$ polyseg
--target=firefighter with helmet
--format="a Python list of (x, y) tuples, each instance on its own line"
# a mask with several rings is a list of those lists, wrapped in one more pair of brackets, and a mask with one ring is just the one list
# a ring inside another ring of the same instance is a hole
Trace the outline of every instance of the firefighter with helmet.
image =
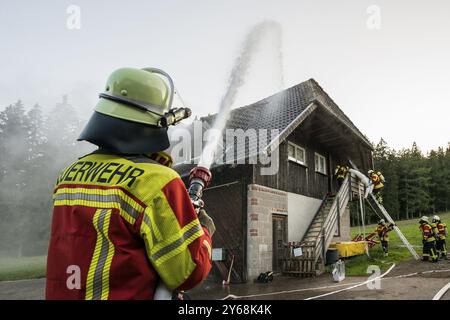
[(374, 232), (378, 235), (378, 237), (380, 240), (384, 256), (388, 256), (389, 246), (389, 232), (393, 230), (394, 226), (394, 224), (393, 223), (387, 224), (384, 219), (381, 219), (378, 223), (378, 225)]
[(349, 170), (349, 167), (345, 165), (339, 165), (339, 163), (336, 167), (335, 172), (335, 176), (338, 183), (339, 188), (340, 188)]
[(420, 226), (419, 227), (422, 233), (423, 253), (423, 261), (429, 261), (430, 257), (432, 262), (438, 262), (438, 257), (436, 251), (436, 240), (434, 231), (432, 225), (431, 225), (427, 216), (422, 216), (419, 221)]
[(433, 227), (435, 227), (436, 241), (436, 247), (438, 255), (439, 256), (444, 259), (447, 259), (446, 237), (448, 234), (448, 232), (446, 224), (442, 222), (439, 216), (435, 215), (432, 219)]
[(368, 171), (369, 181), (370, 184), (366, 192), (365, 198), (366, 196), (366, 199), (369, 193), (373, 193), (379, 203), (382, 203), (383, 201), (380, 191), (384, 188), (385, 179), (381, 172), (380, 171), (376, 172), (374, 170), (370, 170)]
[(192, 204), (184, 184), (177, 173), (170, 168), (172, 161), (170, 155), (163, 151), (169, 148), (168, 127), (191, 115), (188, 108), (173, 108), (175, 90), (170, 76), (161, 70), (153, 68), (138, 69), (122, 68), (113, 72), (109, 77), (94, 112), (79, 138), (98, 146), (97, 150), (79, 159), (62, 171), (57, 180), (53, 197), (54, 204), (47, 266), (46, 299), (86, 299), (90, 300), (119, 299), (153, 299), (158, 284), (162, 282), (171, 290), (179, 291), (191, 289), (205, 279), (211, 269), (211, 237), (215, 230), (214, 223), (203, 209), (197, 213)]

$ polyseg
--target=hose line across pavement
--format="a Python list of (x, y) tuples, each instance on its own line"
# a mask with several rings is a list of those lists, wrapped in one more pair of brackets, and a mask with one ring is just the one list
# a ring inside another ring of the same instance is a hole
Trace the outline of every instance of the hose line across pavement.
[(446, 292), (450, 290), (450, 282), (448, 283), (443, 287), (439, 290), (433, 298), (432, 300), (439, 300), (444, 296)]
[[(381, 275), (372, 279), (367, 280), (362, 282), (357, 282), (345, 284), (339, 284), (327, 286), (305, 288), (264, 293), (249, 295), (243, 295), (241, 296), (230, 294), (219, 300), (236, 299), (241, 299), (267, 296), (285, 294), (308, 291), (329, 289), (334, 288), (345, 287), (345, 288), (319, 295), (310, 297), (304, 300), (311, 300), (335, 294), (362, 286), (374, 281), (378, 279), (382, 280), (395, 279), (405, 278), (420, 275), (435, 273), (450, 272), (450, 269), (424, 271), (405, 274), (389, 277), (384, 277), (389, 274), (396, 265), (393, 263), (387, 271)], [(450, 283), (441, 288), (437, 294), (433, 298), (433, 300), (437, 300), (441, 299), (446, 292), (450, 290)]]

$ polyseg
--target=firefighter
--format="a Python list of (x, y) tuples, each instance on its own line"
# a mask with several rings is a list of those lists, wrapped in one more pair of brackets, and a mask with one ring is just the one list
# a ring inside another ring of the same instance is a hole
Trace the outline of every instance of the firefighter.
[(340, 188), (348, 172), (349, 168), (348, 166), (344, 165), (337, 165), (335, 171), (335, 176), (338, 183), (339, 188)]
[(387, 224), (384, 219), (381, 219), (378, 224), (378, 226), (375, 230), (374, 232), (378, 235), (378, 237), (380, 240), (384, 256), (386, 257), (388, 256), (389, 242), (389, 235), (388, 233), (393, 230), (394, 226), (394, 224), (393, 223)]
[(444, 259), (447, 259), (446, 238), (448, 234), (447, 228), (446, 224), (442, 222), (439, 216), (435, 215), (432, 220), (433, 223), (435, 228), (436, 240), (436, 247), (438, 255), (439, 256)]
[(419, 221), (420, 227), (419, 227), (422, 232), (423, 254), (423, 261), (429, 261), (430, 256), (433, 262), (438, 262), (438, 257), (436, 251), (436, 240), (434, 232), (432, 227), (427, 216), (423, 216)]
[(108, 79), (94, 112), (79, 138), (100, 147), (96, 151), (79, 159), (62, 171), (57, 180), (53, 197), (54, 204), (47, 266), (46, 299), (85, 299), (89, 300), (122, 299), (153, 299), (156, 287), (161, 283), (175, 292), (191, 289), (205, 279), (211, 268), (211, 238), (215, 230), (213, 220), (201, 209), (197, 215), (183, 182), (178, 174), (170, 168), (172, 161), (169, 154), (162, 152), (169, 147), (168, 126), (190, 115), (189, 108), (173, 109), (174, 87), (169, 75), (159, 69), (149, 68), (142, 69), (122, 68), (113, 72)]
[(385, 181), (384, 177), (380, 171), (376, 172), (373, 170), (369, 170), (368, 173), (370, 186), (368, 187), (368, 191), (366, 191), (366, 198), (368, 194), (369, 193), (373, 193), (373, 194), (376, 198), (378, 202), (382, 203), (383, 201), (380, 191), (383, 189)]

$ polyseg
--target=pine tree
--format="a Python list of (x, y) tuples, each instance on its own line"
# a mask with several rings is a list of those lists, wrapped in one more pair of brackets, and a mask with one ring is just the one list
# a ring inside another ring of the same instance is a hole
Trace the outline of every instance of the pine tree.
[(396, 220), (400, 218), (398, 194), (398, 185), (399, 181), (397, 173), (397, 160), (395, 151), (388, 147), (386, 141), (382, 138), (375, 148), (374, 153), (374, 158), (375, 170), (379, 171), (383, 174), (386, 179), (385, 187), (382, 192), (383, 194), (383, 203), (386, 208)]
[(2, 191), (2, 202), (4, 206), (1, 211), (1, 220), (9, 223), (2, 223), (0, 232), (3, 238), (1, 244), (3, 250), (16, 249), (16, 255), (21, 256), (24, 243), (22, 237), (18, 237), (23, 231), (26, 220), (26, 196), (23, 191), (28, 182), (28, 161), (29, 143), (28, 136), (30, 128), (30, 124), (26, 115), (24, 106), (20, 100), (13, 105), (6, 107), (4, 111), (0, 112), (0, 131), (1, 129), (0, 143), (2, 151), (0, 161), (2, 164), (2, 178), (0, 183), (0, 187)]
[(48, 140), (44, 132), (44, 121), (42, 111), (39, 105), (36, 104), (27, 114), (29, 124), (28, 139), (28, 182), (23, 191), (27, 195), (26, 199), (27, 207), (26, 213), (27, 217), (24, 233), (27, 235), (25, 239), (28, 244), (28, 250), (25, 254), (37, 253), (41, 254), (45, 253), (48, 242), (49, 224), (51, 213), (51, 196), (54, 177), (50, 177), (53, 170), (53, 162), (50, 156), (48, 145)]
[(428, 162), (430, 167), (430, 174), (432, 181), (430, 191), (432, 206), (433, 213), (439, 211), (448, 211), (448, 200), (450, 196), (450, 192), (449, 173), (450, 168), (446, 164), (446, 154), (443, 148), (439, 147), (437, 151), (432, 150), (429, 154), (428, 158)]
[(59, 172), (59, 171), (84, 154), (87, 153), (85, 146), (81, 147), (79, 143), (77, 143), (77, 139), (81, 130), (81, 122), (77, 115), (76, 109), (70, 104), (69, 104), (67, 96), (65, 95), (62, 102), (56, 104), (56, 105), (50, 112), (45, 121), (45, 134), (48, 138), (49, 144), (49, 150), (53, 163), (54, 170), (51, 175), (55, 180)]

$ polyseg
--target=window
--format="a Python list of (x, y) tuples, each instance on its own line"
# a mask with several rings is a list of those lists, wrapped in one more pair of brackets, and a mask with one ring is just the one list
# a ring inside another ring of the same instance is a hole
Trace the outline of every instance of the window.
[(302, 165), (306, 165), (306, 154), (305, 149), (299, 146), (294, 144), (295, 143), (288, 142), (288, 160), (298, 163)]
[(319, 154), (315, 153), (315, 171), (326, 175), (327, 173), (326, 158), (323, 156)]

